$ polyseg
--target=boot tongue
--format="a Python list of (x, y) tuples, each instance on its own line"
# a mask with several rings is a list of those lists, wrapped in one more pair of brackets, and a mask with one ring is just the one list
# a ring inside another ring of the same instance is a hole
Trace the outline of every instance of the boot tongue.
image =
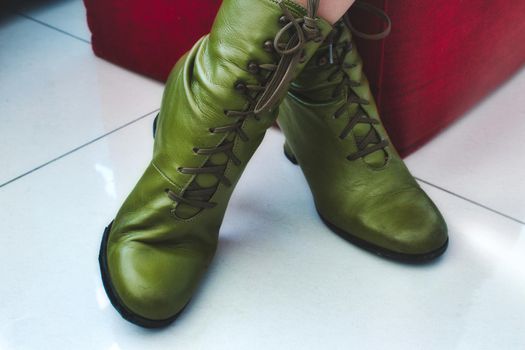
[[(386, 152), (382, 149), (379, 149), (362, 157), (366, 164), (373, 168), (379, 168), (385, 165), (387, 156)], [(368, 135), (369, 132), (376, 133), (377, 138), (379, 141), (380, 137), (374, 129), (373, 125), (362, 123), (358, 123), (353, 129), (349, 137), (355, 136), (354, 137), (357, 145), (360, 141)], [(374, 144), (369, 144), (365, 147), (372, 147)], [(357, 113), (364, 113), (364, 111), (361, 111)]]
[[(333, 92), (340, 85), (341, 79), (336, 79), (330, 82), (326, 79), (332, 74), (334, 70), (329, 68), (328, 63), (326, 69), (322, 69), (318, 65), (313, 67), (306, 67), (313, 70), (311, 74), (306, 73), (301, 75), (292, 85), (291, 92), (296, 96), (306, 101), (322, 104), (331, 102), (335, 105), (339, 104), (341, 99), (346, 98), (342, 94), (340, 98), (334, 99)], [(384, 150), (381, 149), (366, 155), (362, 158), (370, 167), (377, 168), (384, 166), (387, 156)], [(372, 125), (364, 123), (357, 123), (347, 137), (349, 138), (356, 137), (356, 143), (365, 138), (373, 127)], [(345, 119), (349, 118), (356, 113), (366, 113), (363, 111), (358, 111), (358, 105), (353, 105), (349, 109), (348, 114)], [(313, 57), (321, 62), (321, 67), (325, 62), (326, 56)], [(377, 133), (373, 129), (371, 133)], [(373, 146), (369, 143), (368, 147)]]
[(326, 103), (334, 100), (333, 91), (336, 86), (340, 84), (340, 79), (332, 81), (327, 80), (334, 70), (335, 69), (327, 63), (328, 59), (325, 55), (316, 54), (311, 60), (308, 65), (298, 77), (292, 82), (290, 91), (295, 95), (303, 99), (316, 103)]
[(334, 30), (332, 31), (315, 53), (305, 67), (300, 75), (292, 82), (290, 91), (295, 95), (299, 97), (315, 103), (324, 103), (334, 101), (333, 91), (336, 86), (340, 85), (341, 79), (330, 79), (337, 67), (329, 60), (333, 58), (334, 52), (330, 56), (331, 45), (333, 45)]
[(378, 150), (363, 157), (363, 159), (365, 163), (374, 168), (380, 168), (384, 166), (386, 162), (387, 158), (387, 154), (386, 153), (382, 148)]
[[(336, 105), (340, 103), (342, 99), (346, 99), (345, 94), (340, 94), (339, 97), (334, 97), (334, 93), (341, 84), (345, 73), (337, 73), (337, 62), (342, 58), (343, 43), (348, 43), (352, 41), (350, 31), (338, 29), (331, 32), (306, 66), (303, 71), (292, 84), (290, 91), (296, 96), (304, 100), (314, 103), (332, 103)], [(379, 168), (385, 165), (387, 155), (383, 148), (362, 157), (366, 164), (373, 168)], [(357, 123), (347, 137), (349, 138), (356, 137), (356, 143), (366, 137), (370, 131), (378, 136), (372, 125), (364, 123)], [(348, 118), (356, 113), (366, 113), (358, 105), (353, 104), (349, 106), (349, 115), (344, 118)], [(335, 25), (344, 28), (344, 24), (340, 23)], [(374, 146), (369, 143), (368, 147)], [(350, 90), (346, 93), (352, 93)]]

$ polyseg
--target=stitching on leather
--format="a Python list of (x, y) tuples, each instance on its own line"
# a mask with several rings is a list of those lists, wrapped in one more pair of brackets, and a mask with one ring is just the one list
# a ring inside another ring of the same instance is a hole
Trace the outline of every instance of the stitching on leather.
[[(299, 16), (305, 15), (307, 12), (307, 10), (305, 8), (298, 4), (292, 1), (288, 0), (284, 0), (283, 3), (285, 3), (290, 10), (294, 12), (294, 15)], [(277, 5), (280, 3), (276, 0), (270, 0), (268, 1)]]
[(177, 189), (181, 191), (182, 189), (179, 185), (175, 184), (170, 178), (165, 175), (163, 171), (161, 171), (159, 167), (152, 161), (152, 163), (151, 163), (155, 170), (167, 181), (173, 186), (177, 188)]
[[(384, 163), (381, 167), (374, 167), (367, 163), (363, 157), (359, 159), (363, 162), (363, 163), (370, 171), (379, 172), (380, 172), (386, 169), (390, 164), (392, 157), (387, 155), (386, 160)], [(388, 148), (390, 148), (390, 144), (389, 146), (386, 146), (385, 149)], [(388, 151), (387, 154), (389, 153)]]
[(421, 190), (419, 186), (416, 187), (412, 186), (411, 187), (407, 187), (399, 189), (394, 190), (394, 191), (383, 193), (379, 193), (375, 195), (369, 195), (366, 197), (371, 198), (390, 197), (390, 196), (399, 194), (404, 193), (416, 191), (420, 191)]

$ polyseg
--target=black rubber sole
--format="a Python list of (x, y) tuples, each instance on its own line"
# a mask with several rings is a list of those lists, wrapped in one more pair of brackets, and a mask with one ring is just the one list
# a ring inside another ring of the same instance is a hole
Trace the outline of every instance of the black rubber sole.
[(290, 154), (289, 155), (286, 151), (286, 148), (283, 147), (283, 152), (285, 156), (292, 164), (297, 165), (298, 165), (298, 162), (294, 155)]
[[(316, 209), (317, 213), (326, 226), (332, 231), (345, 240), (378, 256), (406, 263), (424, 263), (429, 262), (437, 258), (443, 254), (447, 248), (449, 240), (447, 239), (443, 245), (437, 249), (423, 254), (410, 254), (393, 251), (371, 243), (356, 236), (338, 227), (327, 220), (323, 217), (317, 208)], [(292, 155), (284, 151), (284, 154), (289, 161), (296, 165), (298, 165), (297, 159)]]
[(110, 279), (107, 261), (107, 243), (112, 223), (110, 223), (105, 229), (102, 240), (98, 259), (103, 283), (106, 293), (111, 303), (123, 318), (136, 325), (146, 328), (159, 328), (164, 327), (172, 323), (182, 312), (184, 307), (180, 312), (169, 318), (160, 320), (155, 320), (146, 318), (134, 313), (126, 308), (116, 293)]
[(340, 237), (345, 240), (378, 256), (394, 260), (405, 263), (419, 264), (429, 262), (439, 257), (444, 253), (448, 246), (448, 238), (442, 246), (435, 250), (426, 253), (418, 254), (410, 254), (393, 251), (371, 243), (356, 236), (332, 224), (323, 217), (317, 209), (317, 211), (319, 216), (326, 226)]
[(155, 138), (157, 127), (158, 120), (159, 116), (159, 115), (158, 113), (153, 122), (153, 138)]

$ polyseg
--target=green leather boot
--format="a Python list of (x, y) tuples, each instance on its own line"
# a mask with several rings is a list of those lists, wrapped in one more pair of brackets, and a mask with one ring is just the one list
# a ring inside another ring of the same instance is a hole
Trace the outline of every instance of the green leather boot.
[(278, 122), (286, 138), (285, 153), (290, 160), (301, 167), (311, 189), (317, 210), (324, 222), (334, 231), (351, 242), (383, 256), (410, 261), (429, 260), (442, 254), (446, 248), (448, 240), (446, 225), (438, 209), (416, 182), (395, 150), (379, 118), (375, 103), (362, 69), (362, 61), (356, 50), (346, 21), (340, 21), (301, 74), (294, 82), (280, 108)]
[(276, 120), (277, 106), (285, 95), (291, 82), (299, 73), (332, 29), (330, 24), (316, 17), (319, 0), (310, 1), (308, 10), (288, 0), (224, 0), (209, 35), (202, 38), (180, 60), (173, 69), (166, 86), (156, 131), (153, 159), (134, 189), (125, 201), (113, 222), (105, 229), (99, 259), (104, 286), (112, 303), (125, 319), (143, 327), (159, 327), (171, 323), (188, 302), (207, 268), (216, 250), (219, 229), (231, 194), (248, 161), (262, 140), (266, 130)]

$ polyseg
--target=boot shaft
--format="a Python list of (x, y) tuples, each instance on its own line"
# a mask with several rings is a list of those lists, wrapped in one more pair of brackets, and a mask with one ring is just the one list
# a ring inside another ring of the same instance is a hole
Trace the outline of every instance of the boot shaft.
[[(328, 128), (332, 128), (332, 133), (337, 134), (341, 141), (345, 141), (349, 153), (355, 155), (354, 159), (361, 158), (372, 167), (377, 168), (383, 167), (389, 159), (389, 152), (397, 156), (395, 149), (380, 146), (388, 144), (388, 135), (381, 123), (374, 98), (371, 93), (369, 83), (363, 71), (363, 63), (355, 45), (351, 31), (345, 21), (341, 20), (334, 25), (334, 29), (328, 36), (305, 68), (291, 86), (290, 94), (304, 102), (319, 106), (324, 110), (318, 115), (331, 116), (330, 120), (322, 123)], [(375, 152), (362, 151), (370, 147), (375, 147)], [(349, 143), (352, 138), (354, 142)]]
[[(261, 141), (267, 128), (273, 124), (277, 115), (277, 106), (286, 93), (292, 80), (296, 78), (332, 28), (327, 22), (315, 17), (315, 8), (305, 9), (291, 1), (258, 0), (242, 1), (225, 0), (218, 13), (209, 35), (204, 36), (175, 66), (167, 82), (158, 123), (153, 162), (157, 168), (173, 185), (176, 196), (200, 202), (206, 201), (221, 202), (227, 202), (234, 186), (238, 180), (246, 164)], [(178, 215), (187, 218), (195, 215), (204, 208), (194, 208), (186, 202), (176, 204)], [(226, 191), (213, 191), (219, 187)]]

